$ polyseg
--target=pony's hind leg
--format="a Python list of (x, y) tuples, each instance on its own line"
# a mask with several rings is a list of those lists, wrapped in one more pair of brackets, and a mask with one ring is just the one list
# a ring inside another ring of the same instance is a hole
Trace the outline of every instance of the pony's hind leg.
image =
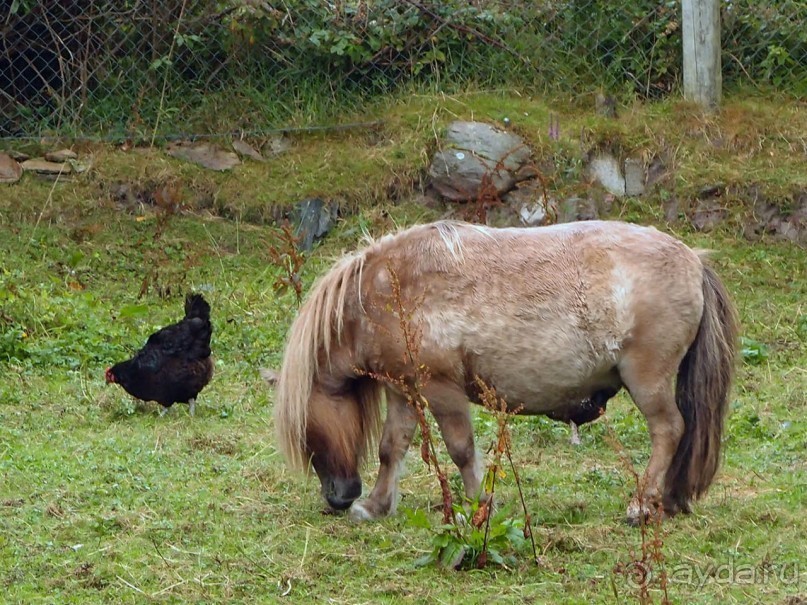
[(651, 455), (639, 487), (639, 492), (628, 507), (627, 520), (630, 525), (638, 525), (643, 518), (647, 518), (660, 510), (664, 488), (664, 478), (676, 452), (680, 440), (684, 432), (684, 420), (676, 404), (673, 387), (673, 374), (668, 370), (661, 370), (657, 367), (648, 367), (653, 363), (644, 358), (641, 363), (626, 363), (620, 370), (622, 379), (632, 398), (646, 419), (651, 440)]
[(465, 496), (472, 501), (485, 496), (481, 493), (482, 470), (480, 458), (475, 448), (469, 401), (465, 391), (452, 382), (439, 382), (435, 381), (427, 385), (424, 394), (429, 402), (430, 409), (436, 420), (450, 456), (460, 471), (463, 480)]
[(376, 483), (367, 499), (354, 502), (350, 509), (349, 514), (352, 519), (358, 521), (372, 520), (393, 513), (397, 504), (397, 484), (401, 464), (413, 438), (417, 423), (417, 417), (414, 409), (402, 395), (387, 388), (387, 414), (379, 446), (379, 454), (380, 466)]

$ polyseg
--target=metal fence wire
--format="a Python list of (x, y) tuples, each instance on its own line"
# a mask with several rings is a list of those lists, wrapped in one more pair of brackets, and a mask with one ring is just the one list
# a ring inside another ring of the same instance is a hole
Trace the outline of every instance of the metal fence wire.
[[(680, 1), (647, 0), (315, 0), (0, 0), (0, 138), (55, 136), (102, 138), (124, 138), (254, 131), (352, 120), (378, 98), (420, 90), (457, 91), (507, 86), (527, 92), (573, 96), (604, 90), (620, 98), (657, 99), (678, 90), (681, 79)], [(722, 11), (724, 85), (757, 87), (799, 97), (807, 95), (807, 4), (802, 0), (723, 0)]]

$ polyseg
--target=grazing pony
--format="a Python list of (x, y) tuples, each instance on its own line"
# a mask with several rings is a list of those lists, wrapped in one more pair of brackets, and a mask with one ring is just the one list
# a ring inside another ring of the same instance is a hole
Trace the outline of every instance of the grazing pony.
[[(667, 515), (690, 510), (690, 502), (708, 489), (718, 468), (724, 417), (734, 368), (737, 332), (736, 313), (719, 278), (697, 253), (678, 240), (655, 229), (618, 222), (590, 221), (545, 227), (498, 229), (454, 222), (427, 223), (380, 239), (340, 261), (316, 283), (290, 330), (276, 391), (275, 418), (279, 444), (290, 466), (304, 469), (312, 465), (321, 483), (321, 493), (332, 509), (349, 510), (354, 519), (373, 519), (395, 512), (398, 469), (415, 431), (418, 419), (401, 386), (413, 384), (417, 377), (402, 331), (402, 320), (417, 328), (417, 363), (428, 368), (429, 378), (421, 388), (452, 458), (460, 470), (468, 498), (480, 497), (481, 465), (474, 443), (468, 400), (479, 403), (475, 377), (494, 387), (510, 408), (524, 414), (561, 415), (588, 400), (602, 403), (624, 386), (647, 420), (652, 449), (640, 492), (628, 508), (628, 522), (636, 523), (660, 504)], [(357, 501), (362, 491), (359, 466), (381, 432), (377, 483), (366, 499)], [(399, 318), (394, 298), (400, 299), (410, 316)], [(382, 393), (386, 391), (387, 415), (381, 428)]]

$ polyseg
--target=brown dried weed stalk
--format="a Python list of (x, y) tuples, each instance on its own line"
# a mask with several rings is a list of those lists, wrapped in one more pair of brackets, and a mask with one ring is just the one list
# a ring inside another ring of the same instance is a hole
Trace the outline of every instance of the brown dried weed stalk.
[[(640, 548), (638, 554), (632, 547), (629, 552), (629, 560), (615, 564), (613, 573), (624, 578), (635, 591), (635, 595), (640, 605), (652, 605), (655, 601), (651, 589), (660, 592), (660, 605), (669, 605), (668, 581), (663, 550), (664, 545), (663, 510), (659, 503), (647, 519), (644, 514), (639, 514)], [(644, 482), (624, 446), (607, 420), (603, 419), (606, 432), (606, 440), (619, 457), (622, 466), (631, 478), (635, 487), (634, 500), (639, 499), (644, 492)], [(615, 597), (619, 600), (619, 593), (616, 583), (612, 579), (612, 587)]]
[(519, 413), (520, 407), (509, 412), (505, 398), (499, 396), (494, 388), (483, 381), (480, 377), (476, 376), (475, 382), (480, 394), (480, 398), (485, 408), (495, 416), (497, 423), (496, 440), (493, 446), (493, 460), (486, 469), (485, 478), (483, 482), (483, 491), (488, 497), (484, 504), (479, 507), (472, 520), (472, 524), (478, 528), (485, 523), (485, 535), (482, 552), (477, 561), (477, 565), (480, 569), (486, 565), (488, 549), (488, 540), (490, 532), (491, 513), (494, 501), (496, 479), (503, 471), (502, 456), (506, 456), (515, 481), (524, 517), (524, 527), (523, 532), (524, 538), (530, 540), (534, 560), (537, 564), (539, 560), (532, 530), (531, 516), (528, 512), (518, 471), (512, 459), (511, 438), (509, 423), (511, 417)]
[[(510, 155), (521, 148), (521, 146), (515, 148), (498, 160), (494, 167), (488, 170), (482, 175), (478, 189), (475, 195), (468, 191), (463, 191), (465, 198), (471, 200), (464, 213), (464, 220), (481, 224), (488, 224), (488, 212), (494, 208), (506, 206), (494, 181), (495, 175), (508, 171), (504, 163)], [(546, 224), (553, 224), (557, 222), (557, 211), (550, 202), (548, 194), (547, 181), (534, 161), (523, 165), (520, 170), (529, 174), (529, 178), (535, 178), (539, 181), (542, 191), (542, 197), (538, 202), (542, 205), (546, 218)]]
[(294, 292), (298, 306), (302, 303), (303, 291), (303, 286), (301, 278), (301, 270), (305, 262), (305, 257), (299, 248), (300, 237), (294, 235), (293, 230), (289, 222), (285, 221), (280, 227), (277, 244), (268, 245), (268, 253), (271, 263), (281, 270), (281, 274), (275, 279), (274, 288), (278, 294), (282, 294), (290, 290)]
[[(387, 374), (364, 373), (375, 379), (395, 387), (405, 396), (409, 404), (415, 409), (421, 434), (420, 456), (427, 467), (433, 470), (441, 490), (442, 498), (443, 524), (456, 524), (452, 495), (447, 476), (439, 461), (430, 425), (426, 417), (425, 411), (430, 406), (423, 390), (431, 377), (430, 369), (420, 361), (420, 345), (423, 331), (420, 322), (415, 319), (423, 299), (414, 300), (408, 307), (402, 294), (400, 279), (392, 266), (388, 263), (387, 270), (390, 275), (391, 293), (384, 308), (398, 319), (398, 338), (402, 338), (404, 347), (404, 361), (411, 370), (411, 377), (397, 377)], [(386, 327), (379, 325), (381, 329), (386, 331)]]
[[(516, 531), (515, 525), (509, 520), (495, 519), (492, 510), (497, 476), (503, 473), (502, 456), (506, 457), (514, 476), (524, 512), (523, 538), (531, 541), (534, 559), (538, 560), (536, 547), (518, 473), (512, 459), (509, 427), (508, 423), (511, 416), (519, 411), (508, 412), (506, 403), (493, 388), (477, 378), (477, 385), (482, 403), (498, 419), (493, 463), (486, 469), (483, 493), (479, 503), (470, 503), (472, 514), (470, 522), (460, 521), (456, 515), (463, 507), (455, 505), (446, 472), (440, 463), (431, 426), (425, 413), (430, 404), (424, 392), (431, 377), (430, 369), (420, 361), (420, 349), (423, 329), (418, 317), (422, 297), (409, 303), (405, 301), (399, 277), (393, 268), (388, 264), (391, 288), (384, 310), (398, 319), (396, 338), (402, 339), (404, 362), (410, 370), (407, 377), (402, 377), (358, 371), (363, 374), (388, 384), (403, 394), (415, 410), (421, 434), (420, 456), (424, 463), (434, 472), (441, 490), (443, 519), (442, 525), (435, 527), (421, 517), (418, 523), (433, 530), (435, 549), (425, 559), (429, 561), (439, 561), (447, 567), (458, 568), (467, 562), (481, 568), (487, 564), (491, 555), (496, 562), (504, 564), (501, 555), (490, 544), (492, 523), (499, 525), (496, 539), (498, 548), (502, 541), (509, 542)], [(484, 526), (483, 538), (479, 540), (479, 530)], [(383, 331), (388, 331), (386, 327), (380, 326)]]
[[(138, 297), (142, 299), (151, 289), (162, 298), (167, 298), (176, 293), (177, 285), (184, 282), (187, 271), (196, 263), (197, 259), (176, 246), (172, 246), (165, 242), (164, 238), (173, 219), (184, 207), (184, 198), (181, 184), (176, 180), (169, 180), (155, 186), (148, 196), (155, 208), (155, 220), (153, 230), (138, 241), (136, 247), (143, 250), (143, 265), (145, 269), (141, 283)], [(145, 217), (138, 217), (138, 221), (145, 220)]]

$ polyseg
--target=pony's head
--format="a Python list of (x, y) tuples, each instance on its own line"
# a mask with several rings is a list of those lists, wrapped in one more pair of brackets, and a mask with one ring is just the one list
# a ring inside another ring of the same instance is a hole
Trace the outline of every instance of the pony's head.
[[(347, 379), (338, 389), (317, 380), (312, 386), (302, 414), (300, 408), (293, 408), (286, 405), (292, 400), (280, 397), (275, 412), (279, 442), (290, 466), (307, 471), (313, 468), (321, 483), (321, 494), (331, 508), (344, 511), (361, 495), (362, 485), (359, 471), (367, 450), (378, 432), (379, 414), (380, 385), (368, 378)], [(281, 379), (279, 386), (281, 393), (284, 385)]]
[(303, 450), (320, 481), (322, 495), (330, 507), (336, 510), (345, 510), (361, 495), (362, 487), (359, 469), (364, 453), (363, 421), (359, 402), (352, 392), (337, 393), (328, 393), (316, 386), (312, 392), (306, 422)]
[(355, 292), (363, 260), (361, 255), (349, 257), (339, 263), (319, 281), (302, 307), (289, 332), (282, 366), (277, 383), (275, 401), (275, 418), (278, 441), (290, 467), (307, 470), (313, 467), (321, 483), (322, 495), (331, 507), (338, 510), (347, 509), (361, 494), (362, 486), (359, 471), (365, 453), (374, 441), (380, 429), (379, 409), (380, 387), (374, 380), (356, 375), (355, 340), (345, 337), (346, 315), (360, 308), (359, 296), (347, 298), (347, 291)]

